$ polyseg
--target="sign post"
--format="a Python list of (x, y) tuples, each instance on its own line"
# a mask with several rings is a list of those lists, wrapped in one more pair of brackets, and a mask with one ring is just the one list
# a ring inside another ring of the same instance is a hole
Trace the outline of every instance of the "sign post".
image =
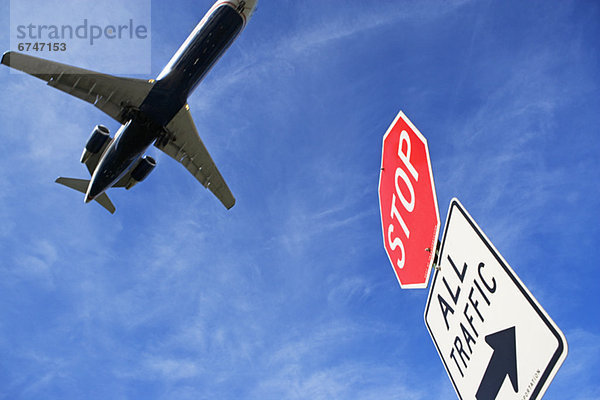
[(427, 288), (431, 269), (434, 259), (440, 222), (432, 171), (426, 139), (402, 112), (400, 111), (383, 138), (381, 170), (379, 184), (379, 195), (383, 234), (384, 246), (399, 282), (402, 288)]
[(434, 276), (425, 311), (425, 323), (457, 393), (460, 399), (490, 400), (513, 399), (533, 400), (541, 398), (567, 355), (567, 343), (565, 337), (477, 225), (457, 199), (453, 199), (450, 206), (440, 252), (439, 269)]

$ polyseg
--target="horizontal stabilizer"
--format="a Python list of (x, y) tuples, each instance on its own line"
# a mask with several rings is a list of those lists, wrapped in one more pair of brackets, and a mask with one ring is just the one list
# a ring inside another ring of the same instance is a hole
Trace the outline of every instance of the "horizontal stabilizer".
[(78, 191), (85, 194), (87, 190), (90, 180), (72, 178), (58, 177), (55, 182), (61, 184), (70, 188)]
[[(85, 194), (87, 190), (89, 184), (89, 180), (72, 178), (58, 177), (55, 182), (58, 183)], [(103, 193), (95, 199), (100, 205), (106, 209), (112, 214), (117, 210), (109, 198), (106, 193)]]

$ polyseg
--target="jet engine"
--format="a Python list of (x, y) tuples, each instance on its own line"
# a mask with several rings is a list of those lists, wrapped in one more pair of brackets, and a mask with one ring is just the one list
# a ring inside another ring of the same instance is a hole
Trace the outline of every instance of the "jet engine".
[(93, 130), (86, 144), (81, 157), (81, 162), (84, 163), (93, 155), (98, 153), (105, 148), (110, 138), (110, 134), (108, 128), (102, 125), (97, 125)]
[(154, 169), (156, 165), (156, 161), (150, 156), (144, 156), (132, 170), (130, 174), (130, 179), (125, 187), (128, 191), (130, 189), (138, 183), (143, 181), (150, 173)]

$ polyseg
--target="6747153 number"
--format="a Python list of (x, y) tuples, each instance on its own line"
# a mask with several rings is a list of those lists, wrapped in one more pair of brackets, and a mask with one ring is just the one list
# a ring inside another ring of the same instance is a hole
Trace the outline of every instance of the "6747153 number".
[(33, 51), (37, 52), (48, 51), (56, 51), (54, 52), (63, 51), (67, 51), (67, 46), (65, 42), (20, 42), (17, 46), (19, 51), (26, 51), (24, 52)]

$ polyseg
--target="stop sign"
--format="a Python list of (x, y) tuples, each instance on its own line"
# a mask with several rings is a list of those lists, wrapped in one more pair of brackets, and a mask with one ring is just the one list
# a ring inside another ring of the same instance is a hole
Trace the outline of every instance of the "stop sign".
[(426, 139), (401, 111), (400, 111), (383, 138), (382, 163), (379, 184), (379, 195), (384, 244), (387, 253), (402, 288), (427, 288), (431, 268), (434, 260), (440, 221), (430, 160)]

